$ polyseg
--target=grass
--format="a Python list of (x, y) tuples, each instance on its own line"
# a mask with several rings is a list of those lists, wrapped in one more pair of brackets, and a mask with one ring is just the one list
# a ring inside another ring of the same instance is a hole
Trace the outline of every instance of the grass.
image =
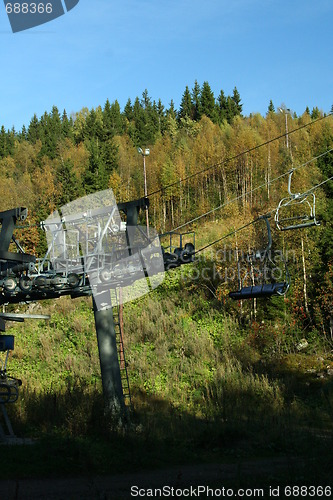
[[(0, 459), (0, 478), (50, 477), (123, 473), (187, 463), (204, 463), (252, 460), (261, 457), (297, 457), (308, 466), (306, 481), (328, 481), (332, 461), (333, 380), (326, 372), (333, 363), (332, 353), (324, 343), (319, 353), (317, 340), (315, 350), (298, 354), (290, 337), (282, 343), (281, 336), (267, 337), (261, 350), (259, 337), (252, 335), (203, 287), (193, 282), (189, 288), (184, 286), (181, 269), (168, 274), (166, 281), (152, 293), (124, 306), (125, 342), (133, 404), (130, 422), (126, 427), (121, 427), (104, 413), (94, 320), (89, 299), (72, 300), (64, 298), (37, 306), (41, 313), (51, 313), (50, 321), (15, 325), (8, 332), (15, 334), (16, 345), (8, 365), (9, 374), (22, 378), (23, 384), (18, 402), (8, 409), (16, 435), (36, 440), (34, 445), (5, 447)], [(301, 464), (294, 480), (304, 480), (304, 469)], [(281, 484), (289, 478), (281, 476), (277, 479)], [(325, 467), (318, 466), (324, 455)]]

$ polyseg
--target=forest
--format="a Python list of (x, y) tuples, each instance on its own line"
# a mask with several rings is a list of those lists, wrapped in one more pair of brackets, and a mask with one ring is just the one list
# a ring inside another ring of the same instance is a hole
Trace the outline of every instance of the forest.
[[(21, 206), (29, 208), (27, 223), (16, 231), (16, 236), (26, 251), (42, 257), (46, 249), (46, 241), (39, 223), (61, 206), (84, 195), (111, 187), (119, 203), (144, 196), (143, 158), (138, 152), (138, 147), (151, 149), (146, 161), (150, 223), (160, 234), (173, 230), (182, 232), (195, 231), (197, 253), (195, 263), (167, 272), (163, 285), (148, 296), (124, 306), (125, 338), (130, 380), (136, 417), (144, 429), (136, 438), (143, 448), (151, 438), (165, 444), (163, 432), (166, 420), (171, 429), (168, 439), (176, 441), (189, 422), (196, 421), (181, 451), (182, 458), (187, 461), (189, 450), (206, 455), (214, 437), (217, 441), (214, 453), (253, 453), (254, 440), (261, 453), (268, 453), (261, 438), (253, 438), (261, 426), (267, 427), (273, 448), (285, 453), (308, 452), (301, 443), (300, 430), (314, 425), (330, 429), (333, 404), (332, 374), (333, 370), (333, 246), (333, 123), (333, 116), (316, 108), (306, 108), (300, 117), (282, 105), (277, 108), (270, 100), (265, 117), (257, 113), (243, 116), (241, 98), (236, 87), (230, 97), (222, 91), (216, 98), (207, 81), (201, 85), (196, 81), (192, 89), (186, 86), (177, 111), (173, 101), (166, 106), (160, 101), (152, 101), (147, 90), (133, 102), (129, 99), (122, 111), (117, 100), (106, 102), (94, 109), (83, 109), (70, 115), (55, 106), (40, 117), (34, 116), (21, 131), (0, 129), (0, 211)], [(23, 379), (23, 396), (11, 411), (14, 422), (21, 433), (54, 435), (56, 428), (73, 439), (80, 466), (88, 468), (77, 440), (82, 435), (96, 432), (96, 423), (104, 418), (99, 407), (100, 380), (91, 309), (87, 300), (60, 299), (37, 304), (36, 309), (52, 314), (49, 322), (11, 326), (17, 340), (10, 367)], [(290, 287), (286, 296), (233, 302), (228, 295), (237, 283), (237, 259), (240, 254), (265, 247), (267, 237), (265, 225), (257, 218), (269, 212), (274, 252), (284, 254), (290, 277)], [(281, 199), (288, 196), (288, 173), (295, 168), (291, 185), (293, 193), (315, 192), (318, 226), (280, 232), (274, 222), (274, 213)], [(97, 449), (91, 460), (93, 470), (100, 466)], [(316, 442), (314, 449), (322, 454), (324, 444)], [(287, 445), (286, 428), (295, 433)], [(155, 460), (149, 452), (148, 464)], [(112, 428), (111, 440), (118, 433)]]
[[(147, 159), (147, 175), (148, 193), (154, 193), (150, 198), (150, 223), (161, 233), (180, 227), (185, 231), (197, 229), (197, 242), (204, 241), (205, 223), (218, 221), (215, 232), (222, 234), (276, 208), (283, 195), (287, 196), (287, 178), (282, 176), (292, 168), (298, 168), (293, 179), (295, 192), (304, 192), (333, 175), (332, 156), (333, 119), (315, 108), (298, 117), (281, 108), (276, 112), (273, 103), (269, 103), (266, 118), (258, 114), (243, 117), (241, 99), (236, 87), (232, 96), (226, 96), (222, 90), (216, 100), (207, 81), (201, 87), (196, 80), (192, 91), (186, 86), (178, 112), (172, 103), (166, 109), (160, 101), (152, 103), (147, 90), (132, 103), (129, 99), (122, 112), (117, 101), (92, 110), (84, 109), (68, 117), (65, 109), (61, 115), (55, 106), (40, 118), (34, 115), (27, 129), (6, 131), (2, 126), (0, 134), (1, 210), (19, 206), (28, 206), (31, 226), (19, 236), (27, 249), (38, 255), (45, 253), (45, 240), (41, 231), (33, 225), (43, 220), (57, 208), (74, 199), (103, 189), (112, 188), (118, 203), (143, 196), (143, 179), (142, 158), (137, 151), (137, 146), (150, 147), (150, 155)], [(292, 272), (296, 280), (291, 307), (304, 308), (305, 316), (296, 313), (294, 320), (303, 328), (308, 327), (318, 330), (318, 335), (332, 335), (332, 245), (332, 182), (326, 182), (317, 193), (317, 211), (323, 224), (314, 230), (276, 234), (276, 247), (293, 253)], [(260, 227), (256, 236), (245, 230), (237, 244), (240, 248), (256, 237), (260, 247)], [(225, 242), (235, 249), (235, 239)], [(198, 222), (187, 223), (199, 217)], [(216, 290), (221, 296), (223, 290)], [(206, 217), (199, 218), (210, 211)]]

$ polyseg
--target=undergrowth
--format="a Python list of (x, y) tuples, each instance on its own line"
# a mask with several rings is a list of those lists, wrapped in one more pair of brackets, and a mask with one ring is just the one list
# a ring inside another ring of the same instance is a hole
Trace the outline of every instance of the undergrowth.
[[(133, 404), (127, 424), (121, 427), (104, 414), (102, 391), (94, 320), (90, 299), (75, 299), (63, 298), (37, 305), (38, 312), (51, 314), (50, 320), (14, 325), (7, 332), (15, 335), (15, 347), (8, 364), (8, 374), (22, 378), (23, 384), (18, 401), (8, 409), (16, 435), (37, 440), (35, 446), (18, 452), (18, 464), (30, 453), (32, 458), (28, 466), (15, 468), (15, 475), (67, 474), (91, 472), (104, 473), (177, 463), (224, 460), (233, 457), (248, 457), (278, 454), (329, 454), (332, 430), (333, 402), (333, 381), (328, 374), (333, 364), (330, 346), (323, 343), (319, 352), (317, 343), (305, 352), (297, 352), (298, 338), (292, 338), (292, 332), (268, 335), (274, 324), (257, 330), (246, 327), (222, 307), (221, 303), (199, 284), (184, 288), (182, 270), (176, 270), (168, 274), (164, 283), (152, 293), (124, 306), (125, 345)], [(6, 453), (7, 461), (14, 460), (14, 451)], [(110, 449), (118, 451), (116, 458)], [(46, 458), (48, 448), (53, 452)]]

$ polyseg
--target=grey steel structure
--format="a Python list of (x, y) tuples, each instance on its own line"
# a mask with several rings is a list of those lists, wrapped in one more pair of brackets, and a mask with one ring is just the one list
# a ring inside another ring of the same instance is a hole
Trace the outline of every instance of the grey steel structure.
[[(149, 199), (143, 198), (129, 202), (105, 206), (105, 197), (99, 195), (99, 206), (92, 205), (89, 197), (85, 200), (86, 206), (81, 210), (79, 203), (63, 207), (62, 218), (57, 212), (41, 224), (46, 232), (49, 245), (46, 256), (42, 259), (26, 253), (14, 235), (14, 231), (27, 216), (27, 208), (20, 207), (0, 213), (1, 230), (0, 235), (0, 305), (19, 303), (26, 303), (68, 295), (73, 298), (92, 295), (105, 405), (108, 410), (123, 413), (125, 408), (125, 395), (129, 395), (129, 387), (124, 352), (120, 360), (117, 336), (117, 330), (122, 344), (121, 322), (118, 310), (122, 303), (148, 292), (161, 282), (160, 276), (164, 271), (194, 261), (194, 233), (162, 235), (170, 238), (170, 244), (163, 248), (160, 243), (160, 237), (150, 229), (150, 235), (146, 233), (146, 228), (138, 225), (139, 211), (148, 207)], [(17, 321), (40, 316), (18, 315), (5, 313), (0, 315), (0, 331), (4, 333), (6, 320)], [(9, 247), (12, 241), (16, 246), (17, 252), (10, 252)], [(7, 403), (0, 393), (0, 402)], [(3, 392), (7, 390), (5, 386), (7, 382), (3, 381)], [(178, 246), (174, 244), (174, 237), (179, 241)], [(120, 289), (125, 298), (119, 298)], [(146, 292), (140, 291), (144, 285)], [(126, 377), (122, 376), (122, 369)]]

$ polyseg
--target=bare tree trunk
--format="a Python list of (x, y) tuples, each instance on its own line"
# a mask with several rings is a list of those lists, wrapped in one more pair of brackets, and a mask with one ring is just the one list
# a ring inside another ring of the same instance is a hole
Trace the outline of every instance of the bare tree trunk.
[(266, 179), (267, 187), (267, 193), (268, 201), (270, 198), (270, 184), (271, 166), (271, 154), (270, 145), (268, 145), (268, 160), (267, 175)]
[[(240, 266), (239, 259), (239, 250), (238, 246), (237, 233), (235, 233), (235, 242), (236, 252), (237, 262), (238, 280), (238, 289), (241, 289), (242, 285), (241, 276)], [(241, 319), (243, 315), (243, 302), (244, 301), (240, 300), (240, 315)]]
[[(255, 280), (253, 262), (251, 258), (250, 262), (250, 266), (251, 274), (250, 273), (251, 279), (251, 283), (253, 287), (255, 284)], [(253, 303), (254, 320), (256, 321), (257, 315), (257, 305), (256, 298), (254, 298)], [(250, 254), (251, 250), (249, 245), (248, 248), (248, 254)]]
[(180, 220), (182, 220), (183, 210), (183, 206), (182, 189), (182, 183), (180, 179), (180, 188), (179, 186), (180, 192), (180, 201), (179, 199), (180, 203)]
[(301, 245), (302, 255), (303, 275), (303, 290), (304, 296), (305, 310), (307, 314), (308, 316), (309, 314), (308, 304), (307, 289), (307, 280), (306, 265), (304, 251), (304, 243), (303, 236), (301, 236)]
[(174, 220), (174, 208), (173, 199), (172, 197), (170, 201), (171, 207), (171, 217), (172, 227), (175, 227)]
[(218, 192), (220, 205), (222, 202), (222, 197), (221, 184), (222, 183), (218, 182)]
[(227, 183), (225, 170), (222, 167), (222, 178), (223, 184), (224, 196), (226, 202), (228, 200), (228, 196)]
[(251, 208), (253, 205), (253, 165), (251, 160), (251, 164), (250, 179), (250, 200)]
[(166, 202), (167, 204), (166, 200), (164, 200), (163, 205), (163, 232), (167, 231), (166, 230)]

